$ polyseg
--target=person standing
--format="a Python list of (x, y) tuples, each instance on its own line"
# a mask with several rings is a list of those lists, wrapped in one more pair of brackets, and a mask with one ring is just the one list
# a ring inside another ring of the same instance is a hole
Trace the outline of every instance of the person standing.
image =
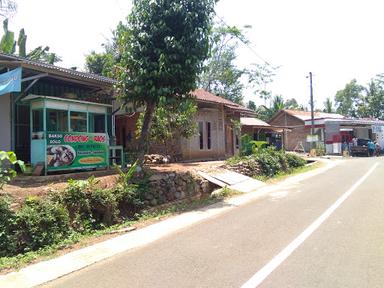
[(367, 144), (368, 148), (369, 156), (373, 156), (375, 151), (376, 147), (375, 143), (371, 140), (369, 140)]

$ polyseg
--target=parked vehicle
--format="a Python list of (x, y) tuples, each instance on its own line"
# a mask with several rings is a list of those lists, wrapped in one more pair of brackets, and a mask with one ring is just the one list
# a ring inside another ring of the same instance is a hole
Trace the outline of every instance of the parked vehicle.
[(358, 155), (365, 156), (369, 156), (368, 142), (372, 140), (369, 139), (361, 138), (357, 138), (357, 145), (351, 146), (350, 151), (351, 156), (360, 156)]

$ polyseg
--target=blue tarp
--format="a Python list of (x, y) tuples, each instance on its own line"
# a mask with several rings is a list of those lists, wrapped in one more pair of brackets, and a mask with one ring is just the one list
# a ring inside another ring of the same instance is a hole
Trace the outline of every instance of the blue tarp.
[(1, 74), (0, 75), (0, 95), (3, 95), (12, 92), (20, 92), (21, 90), (21, 86), (22, 68), (20, 67), (11, 71)]

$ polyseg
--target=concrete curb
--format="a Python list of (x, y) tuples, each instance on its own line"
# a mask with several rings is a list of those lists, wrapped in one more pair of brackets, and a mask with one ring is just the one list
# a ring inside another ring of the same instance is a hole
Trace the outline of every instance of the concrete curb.
[(337, 165), (334, 161), (327, 161), (321, 160), (327, 164), (316, 170), (293, 176), (277, 184), (262, 187), (252, 192), (220, 202), (198, 210), (185, 213), (162, 221), (139, 230), (134, 231), (82, 249), (74, 251), (60, 257), (28, 266), (19, 271), (0, 276), (0, 287), (5, 288), (16, 288), (33, 287), (53, 280), (93, 264), (97, 262), (134, 248), (138, 248), (149, 244), (163, 237), (216, 215), (220, 214), (264, 196), (279, 189), (284, 185), (290, 185), (317, 175)]

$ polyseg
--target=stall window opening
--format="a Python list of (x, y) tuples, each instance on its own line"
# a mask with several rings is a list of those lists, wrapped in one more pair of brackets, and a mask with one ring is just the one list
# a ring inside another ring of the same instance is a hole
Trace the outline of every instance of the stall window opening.
[(89, 117), (89, 124), (90, 122), (89, 132), (94, 133), (104, 133), (106, 132), (105, 125), (105, 115), (103, 114), (90, 114)]
[(70, 126), (71, 132), (87, 132), (87, 113), (81, 112), (75, 112), (71, 111), (70, 114)]
[(40, 132), (44, 131), (43, 124), (43, 110), (33, 110), (32, 113), (32, 123), (33, 123), (32, 127), (32, 131), (35, 132)]
[(61, 110), (59, 110), (47, 109), (47, 131), (54, 132), (68, 132), (68, 115), (67, 111)]

